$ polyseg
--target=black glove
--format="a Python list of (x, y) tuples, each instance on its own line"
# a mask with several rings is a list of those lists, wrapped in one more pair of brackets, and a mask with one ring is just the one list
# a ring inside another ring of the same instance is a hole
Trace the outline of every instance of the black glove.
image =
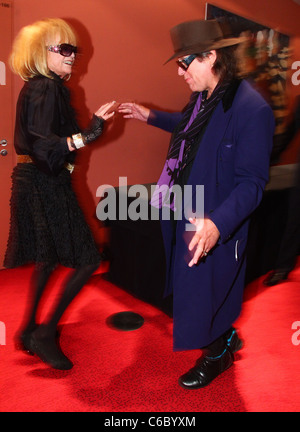
[(71, 146), (76, 149), (78, 149), (85, 146), (85, 145), (90, 143), (95, 140), (102, 134), (104, 122), (105, 120), (101, 117), (97, 117), (94, 113), (89, 127), (89, 128), (86, 129), (81, 133), (76, 134), (72, 135), (72, 139)]
[(90, 128), (85, 129), (82, 134), (83, 139), (85, 144), (88, 144), (95, 140), (101, 135), (103, 130), (104, 120), (102, 117), (97, 117), (94, 113), (89, 127)]

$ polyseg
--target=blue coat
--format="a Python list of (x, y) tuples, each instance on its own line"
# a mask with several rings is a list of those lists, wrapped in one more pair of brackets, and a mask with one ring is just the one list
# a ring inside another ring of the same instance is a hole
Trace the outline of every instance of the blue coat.
[[(196, 266), (188, 267), (191, 257), (187, 246), (194, 232), (186, 231), (187, 220), (182, 209), (183, 218), (176, 223), (176, 244), (172, 244), (172, 227), (170, 221), (161, 221), (167, 262), (167, 293), (173, 292), (173, 328), (174, 350), (186, 350), (202, 348), (209, 344), (229, 329), (240, 314), (243, 296), (246, 263), (245, 258), (245, 251), (248, 233), (249, 217), (261, 201), (264, 188), (268, 180), (270, 154), (272, 149), (274, 126), (274, 117), (271, 109), (259, 93), (247, 81), (242, 81), (240, 85), (217, 105), (201, 140), (189, 177), (188, 184), (192, 186), (195, 194), (195, 185), (204, 185), (204, 215), (212, 220), (220, 231), (220, 239), (209, 255)], [(191, 203), (184, 201), (182, 206), (189, 207)]]

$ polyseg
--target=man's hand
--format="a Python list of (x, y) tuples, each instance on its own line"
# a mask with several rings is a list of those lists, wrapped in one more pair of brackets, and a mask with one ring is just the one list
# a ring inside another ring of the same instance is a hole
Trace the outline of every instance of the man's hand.
[(214, 223), (210, 219), (202, 218), (190, 218), (189, 221), (196, 227), (196, 231), (193, 237), (188, 246), (189, 251), (193, 251), (193, 257), (189, 263), (189, 267), (191, 267), (196, 264), (197, 264), (200, 259), (206, 256), (210, 250), (214, 247), (218, 240), (220, 236), (219, 231)]

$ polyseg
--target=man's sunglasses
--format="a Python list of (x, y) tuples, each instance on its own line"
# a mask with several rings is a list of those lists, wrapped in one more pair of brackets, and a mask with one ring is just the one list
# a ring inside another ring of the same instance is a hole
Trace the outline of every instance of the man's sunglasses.
[(77, 52), (77, 47), (70, 44), (64, 43), (63, 44), (57, 45), (51, 45), (47, 47), (48, 51), (54, 52), (59, 54), (65, 57), (69, 57), (73, 54), (72, 53), (76, 54)]
[(198, 54), (192, 54), (187, 57), (182, 59), (178, 59), (176, 62), (179, 67), (186, 71), (195, 58), (198, 57)]

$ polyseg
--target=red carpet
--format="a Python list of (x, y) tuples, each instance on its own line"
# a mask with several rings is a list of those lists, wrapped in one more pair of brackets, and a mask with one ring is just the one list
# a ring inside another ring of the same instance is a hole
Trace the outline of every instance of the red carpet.
[[(159, 310), (134, 298), (122, 290), (105, 281), (101, 274), (92, 277), (89, 283), (72, 305), (64, 319), (61, 341), (62, 348), (74, 363), (74, 368), (67, 372), (52, 370), (36, 358), (14, 350), (14, 336), (21, 322), (25, 306), (32, 267), (0, 271), (0, 321), (6, 325), (6, 344), (4, 345), (2, 332), (0, 350), (1, 365), (0, 374), (0, 412), (7, 412), (173, 412), (291, 412), (300, 410), (300, 376), (299, 371), (300, 345), (295, 345), (300, 339), (292, 328), (293, 323), (298, 321), (300, 330), (300, 261), (286, 282), (271, 288), (263, 287), (261, 278), (246, 288), (243, 312), (236, 325), (246, 345), (237, 355), (235, 365), (219, 377), (209, 386), (201, 390), (189, 391), (178, 386), (177, 378), (193, 365), (199, 355), (198, 351), (172, 353), (172, 320)], [(138, 330), (127, 332), (116, 330), (107, 325), (107, 317), (121, 311), (133, 311), (143, 316), (146, 322)], [(67, 269), (59, 269), (46, 302), (54, 301), (58, 284), (66, 274)]]

